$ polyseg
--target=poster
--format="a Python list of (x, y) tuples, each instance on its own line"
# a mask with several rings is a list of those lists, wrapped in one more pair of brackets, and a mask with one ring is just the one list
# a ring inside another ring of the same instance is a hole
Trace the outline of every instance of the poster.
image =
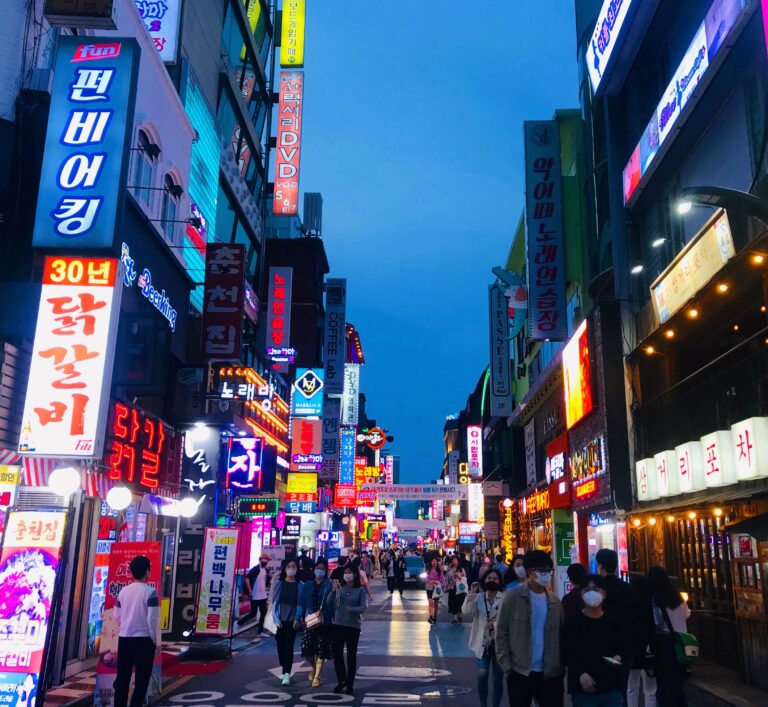
[[(107, 586), (102, 617), (102, 629), (93, 706), (98, 707), (112, 707), (114, 703), (114, 682), (116, 677), (118, 648), (119, 626), (114, 613), (118, 595), (123, 588), (134, 582), (129, 567), (131, 560), (138, 555), (145, 555), (150, 561), (150, 577), (147, 583), (161, 595), (161, 544), (157, 542), (117, 542), (112, 544), (109, 556), (107, 579)], [(155, 653), (152, 675), (147, 693), (148, 699), (160, 692), (162, 676), (161, 663), (161, 636), (159, 631), (155, 641), (158, 648)]]
[[(57, 572), (60, 564), (66, 517), (66, 512), (10, 511), (8, 515), (0, 560), (0, 663), (0, 703), (34, 706), (40, 677), (44, 664), (45, 647), (56, 589)], [(12, 696), (11, 701), (6, 700), (8, 695)]]
[(235, 575), (237, 564), (237, 552), (240, 528), (219, 528), (207, 527), (205, 532), (200, 589), (198, 596), (195, 620), (195, 633), (203, 635), (228, 636), (232, 628), (233, 600), (235, 585)]

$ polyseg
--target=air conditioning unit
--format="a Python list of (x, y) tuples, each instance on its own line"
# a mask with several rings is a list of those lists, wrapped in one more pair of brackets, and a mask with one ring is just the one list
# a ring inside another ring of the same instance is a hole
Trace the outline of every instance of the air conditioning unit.
[(18, 510), (34, 511), (42, 509), (69, 509), (69, 499), (53, 492), (47, 488), (25, 487), (19, 487), (15, 501), (14, 508)]

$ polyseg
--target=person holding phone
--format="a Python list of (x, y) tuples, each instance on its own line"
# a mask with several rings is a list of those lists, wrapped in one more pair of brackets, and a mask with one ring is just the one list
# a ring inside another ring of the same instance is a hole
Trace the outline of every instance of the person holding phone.
[(568, 688), (574, 707), (624, 707), (622, 668), (627, 658), (629, 647), (622, 625), (615, 617), (605, 612), (602, 606), (606, 596), (605, 579), (600, 575), (588, 574), (581, 581), (580, 588), (584, 609), (566, 620), (563, 632), (563, 651), (568, 670)]

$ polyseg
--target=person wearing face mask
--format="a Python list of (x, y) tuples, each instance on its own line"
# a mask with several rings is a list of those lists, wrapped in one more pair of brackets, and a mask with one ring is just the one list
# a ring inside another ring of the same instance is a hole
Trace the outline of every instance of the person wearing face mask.
[(559, 599), (549, 588), (552, 582), (553, 562), (549, 554), (540, 550), (526, 552), (523, 562), (529, 578), (525, 584), (509, 592), (504, 592), (497, 618), (495, 645), (497, 661), (506, 675), (510, 707), (530, 707), (531, 701), (535, 699), (540, 707), (563, 707), (563, 667), (560, 648), (560, 634), (564, 619), (562, 605)]
[[(495, 626), (502, 597), (501, 588), (501, 573), (494, 568), (487, 572), (482, 583), (482, 592), (478, 592), (480, 585), (474, 582), (462, 605), (462, 613), (472, 620), (469, 647), (477, 659), (477, 677), (478, 693), (481, 707), (499, 707), (503, 694), (504, 674), (496, 659), (495, 648)], [(489, 695), (489, 684), (492, 680), (493, 695)]]
[(524, 567), (523, 556), (517, 555), (514, 559), (511, 566), (504, 574), (504, 590), (507, 591), (523, 585), (527, 579), (527, 572)]
[(448, 611), (453, 617), (452, 624), (456, 625), (462, 621), (462, 606), (467, 595), (466, 586), (466, 575), (462, 567), (458, 556), (453, 556), (451, 563), (446, 572), (446, 585), (448, 592)]
[[(338, 580), (333, 580), (332, 591), (325, 602), (334, 606), (333, 629), (334, 664), (338, 683), (332, 692), (352, 695), (357, 663), (357, 652), (362, 623), (362, 614), (367, 610), (367, 594), (361, 584), (359, 571), (355, 567), (346, 566), (341, 584)], [(347, 653), (346, 665), (344, 658), (345, 646)]]
[(589, 574), (581, 580), (580, 590), (585, 609), (567, 619), (563, 632), (563, 651), (568, 670), (568, 688), (574, 707), (622, 707), (624, 703), (623, 681), (621, 668), (626, 659), (628, 645), (622, 624), (613, 616), (606, 613), (602, 606), (606, 596), (606, 586), (604, 578), (599, 575)]
[(566, 621), (572, 616), (579, 613), (583, 610), (584, 606), (581, 596), (580, 584), (583, 579), (588, 573), (585, 566), (579, 563), (573, 563), (567, 567), (567, 575), (572, 588), (562, 599), (563, 608)]
[(262, 552), (259, 564), (249, 570), (244, 583), (245, 594), (250, 597), (250, 612), (236, 621), (239, 625), (245, 624), (256, 616), (258, 611), (259, 617), (257, 627), (257, 633), (262, 634), (267, 610), (267, 603), (271, 582), (271, 574), (268, 569), (269, 555)]
[(332, 590), (332, 584), (328, 576), (327, 561), (322, 557), (317, 559), (313, 572), (313, 580), (309, 582), (304, 582), (300, 596), (297, 615), (299, 621), (304, 621), (306, 617), (321, 611), (322, 623), (313, 627), (305, 626), (301, 646), (301, 654), (307, 661), (310, 667), (308, 678), (313, 687), (319, 687), (321, 671), (325, 661), (333, 658), (333, 641), (331, 633), (331, 627), (334, 613), (333, 606), (326, 601)]
[(276, 582), (273, 590), (272, 603), (273, 618), (277, 628), (276, 639), (278, 657), (282, 671), (282, 686), (290, 685), (290, 677), (293, 665), (294, 648), (296, 633), (298, 626), (298, 607), (302, 584), (297, 579), (298, 566), (295, 559), (291, 559), (284, 562), (279, 578)]

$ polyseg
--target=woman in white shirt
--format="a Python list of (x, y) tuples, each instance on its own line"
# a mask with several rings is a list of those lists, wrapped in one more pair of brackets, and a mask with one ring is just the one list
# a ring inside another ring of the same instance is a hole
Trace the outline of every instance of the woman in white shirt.
[[(498, 610), (502, 596), (502, 574), (497, 568), (491, 568), (484, 575), (480, 583), (474, 582), (462, 605), (462, 613), (472, 620), (469, 647), (477, 659), (477, 683), (481, 707), (499, 707), (503, 694), (504, 674), (496, 660), (495, 651), (495, 629)], [(492, 672), (493, 694), (490, 700), (489, 683)], [(481, 586), (483, 591), (477, 592)]]
[(687, 633), (686, 622), (691, 613), (689, 608), (678, 591), (674, 587), (664, 567), (654, 566), (648, 570), (648, 588), (652, 598), (653, 615), (656, 628), (656, 643), (654, 651), (656, 659), (657, 703), (658, 707), (688, 707), (684, 684), (686, 676), (686, 667), (677, 662), (675, 651), (676, 633)]

